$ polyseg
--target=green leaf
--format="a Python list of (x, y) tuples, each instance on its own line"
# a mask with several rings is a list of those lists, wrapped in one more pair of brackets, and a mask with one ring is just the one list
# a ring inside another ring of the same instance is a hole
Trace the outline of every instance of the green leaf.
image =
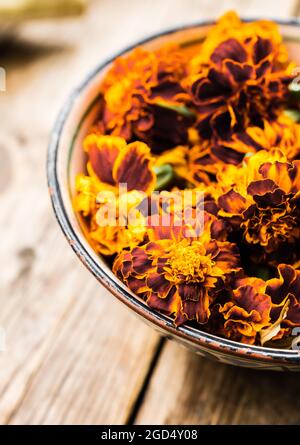
[(292, 109), (286, 109), (284, 112), (285, 115), (287, 116), (295, 122), (300, 122), (300, 110)]
[(263, 266), (251, 264), (252, 265), (247, 265), (247, 273), (249, 276), (253, 276), (264, 280), (265, 281), (269, 279), (270, 277), (270, 270), (267, 266)]
[(256, 272), (255, 276), (262, 279), (266, 281), (267, 280), (270, 278), (270, 272), (269, 268), (262, 266), (260, 266), (256, 268)]
[(179, 43), (179, 46), (182, 48), (191, 47), (189, 46), (199, 45), (201, 42), (202, 44), (206, 37), (207, 36), (203, 36), (196, 38), (185, 41)]
[(196, 118), (196, 113), (192, 110), (188, 108), (184, 105), (177, 105), (171, 104), (164, 102), (156, 102), (155, 104), (160, 107), (174, 111), (183, 116), (189, 118)]
[(165, 164), (163, 165), (154, 167), (154, 171), (156, 175), (157, 179), (156, 183), (155, 190), (163, 190), (167, 188), (171, 183), (174, 179), (175, 175), (173, 168), (170, 164)]

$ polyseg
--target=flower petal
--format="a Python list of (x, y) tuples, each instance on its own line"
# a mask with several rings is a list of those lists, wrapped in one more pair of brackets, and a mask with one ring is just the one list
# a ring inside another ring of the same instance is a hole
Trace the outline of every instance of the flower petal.
[(217, 64), (221, 62), (226, 59), (231, 59), (234, 61), (242, 63), (246, 62), (247, 58), (247, 52), (238, 40), (231, 38), (221, 43), (214, 51), (211, 56), (212, 61)]
[(151, 290), (153, 292), (157, 294), (159, 298), (166, 298), (170, 291), (172, 286), (172, 284), (167, 280), (165, 278), (161, 273), (154, 272), (150, 274), (149, 274), (146, 280), (147, 285)]
[(247, 200), (242, 196), (238, 193), (232, 189), (226, 193), (219, 198), (218, 203), (221, 209), (225, 211), (226, 213), (234, 215), (237, 214), (241, 214), (247, 207)]
[(150, 150), (148, 146), (141, 142), (135, 142), (128, 145), (126, 150), (122, 151), (117, 158), (113, 168), (113, 177), (116, 183), (126, 183), (128, 191), (133, 190), (137, 190), (149, 193), (154, 189), (156, 178), (152, 168), (153, 162), (150, 154)]
[(178, 286), (178, 292), (181, 298), (182, 302), (182, 311), (187, 318), (191, 320), (196, 319), (199, 323), (204, 324), (207, 322), (210, 314), (209, 305), (210, 302), (207, 290), (202, 286), (195, 283), (189, 284), (182, 284)]
[(84, 141), (84, 149), (88, 152), (89, 156), (90, 163), (92, 170), (101, 182), (103, 182), (112, 185), (116, 182), (113, 177), (113, 170), (114, 164), (117, 158), (121, 151), (126, 145), (126, 141), (122, 138), (110, 136), (99, 136), (95, 134), (91, 134), (86, 137)]

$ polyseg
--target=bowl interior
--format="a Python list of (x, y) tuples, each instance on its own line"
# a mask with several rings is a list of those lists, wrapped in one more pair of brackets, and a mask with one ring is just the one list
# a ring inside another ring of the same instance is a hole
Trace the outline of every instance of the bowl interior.
[[(115, 277), (104, 258), (96, 254), (84, 235), (84, 224), (75, 213), (72, 206), (72, 201), (74, 194), (75, 178), (78, 173), (85, 172), (86, 159), (82, 147), (82, 141), (88, 129), (94, 122), (100, 107), (99, 92), (101, 83), (114, 58), (113, 58), (94, 70), (85, 81), (73, 94), (61, 113), (54, 132), (52, 143), (55, 147), (55, 158), (50, 159), (49, 176), (55, 171), (55, 190), (52, 197), (55, 210), (61, 225), (72, 247), (95, 276), (118, 297), (131, 307), (138, 305), (147, 319), (163, 321), (164, 327), (172, 325), (172, 320), (148, 308), (144, 302), (135, 295), (122, 283)], [(147, 49), (157, 49), (165, 42), (179, 42), (188, 45), (199, 44), (211, 27), (211, 23), (207, 23), (166, 32), (138, 43)], [(300, 26), (292, 23), (281, 23), (280, 29), (288, 48), (291, 58), (300, 65)], [(235, 346), (246, 352), (247, 346), (211, 335), (203, 333), (199, 330), (188, 326), (179, 328), (178, 332), (184, 332), (187, 339), (201, 340), (220, 343), (227, 349)], [(275, 355), (283, 353), (277, 350), (258, 346), (251, 348), (261, 354), (268, 354), (271, 349)], [(284, 351), (286, 355), (294, 355), (296, 351)], [(128, 48), (123, 54), (128, 53), (133, 48)], [(52, 182), (50, 177), (49, 183), (51, 187)]]
[[(58, 173), (58, 182), (60, 183), (61, 195), (66, 212), (82, 243), (85, 247), (91, 257), (98, 262), (101, 267), (114, 281), (118, 281), (121, 286), (128, 291), (128, 289), (113, 275), (104, 258), (96, 254), (84, 235), (85, 231), (84, 221), (75, 213), (72, 205), (72, 201), (75, 190), (75, 178), (78, 173), (82, 173), (86, 171), (86, 157), (82, 147), (82, 142), (90, 126), (94, 123), (100, 108), (100, 96), (99, 92), (101, 83), (105, 75), (110, 68), (115, 57), (114, 57), (94, 71), (82, 87), (75, 91), (72, 102), (72, 106), (65, 121), (59, 144), (57, 163)], [(211, 23), (199, 26), (168, 32), (153, 38), (147, 39), (142, 43), (143, 47), (150, 50), (158, 49), (163, 44), (169, 42), (179, 42), (188, 45), (195, 45), (201, 42), (211, 27)], [(122, 56), (130, 52), (132, 48), (123, 51)], [(135, 296), (133, 297), (139, 299), (139, 297)]]

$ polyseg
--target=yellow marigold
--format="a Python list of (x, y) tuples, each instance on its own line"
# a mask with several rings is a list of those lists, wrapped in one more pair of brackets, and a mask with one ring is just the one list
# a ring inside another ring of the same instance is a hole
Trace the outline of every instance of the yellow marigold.
[(211, 140), (202, 139), (198, 136), (190, 145), (178, 146), (170, 150), (166, 151), (156, 158), (155, 165), (169, 164), (173, 166), (174, 170), (179, 178), (184, 178), (191, 184), (196, 187), (202, 183), (209, 185), (212, 181), (217, 173), (222, 170), (223, 166), (227, 164), (239, 165), (245, 157), (262, 150), (269, 151), (278, 148), (286, 156), (286, 160), (290, 160), (297, 159), (300, 154), (300, 125), (283, 112), (278, 118), (273, 121), (264, 120), (262, 127), (255, 126), (251, 126), (242, 132), (237, 132), (232, 134), (231, 138), (224, 140), (216, 138)]
[(145, 198), (144, 194), (137, 191), (133, 191), (117, 196), (113, 196), (111, 191), (107, 193), (103, 192), (99, 193), (97, 199), (98, 208), (96, 213), (91, 217), (88, 235), (96, 251), (104, 255), (112, 255), (120, 252), (126, 248), (133, 248), (139, 244), (144, 240), (146, 233), (146, 228), (147, 220), (139, 207)]
[(232, 188), (235, 191), (243, 195), (247, 194), (247, 189), (250, 183), (261, 179), (260, 166), (269, 162), (274, 163), (276, 162), (285, 163), (289, 162), (286, 156), (281, 150), (274, 148), (269, 151), (262, 150), (253, 155), (250, 153), (247, 155), (242, 163), (238, 165), (224, 164), (219, 167), (216, 175), (218, 192), (222, 194)]
[(94, 178), (81, 175), (77, 177), (76, 186), (77, 193), (74, 198), (74, 208), (78, 212), (85, 218), (83, 222), (86, 235), (96, 251), (104, 255), (112, 255), (120, 252), (127, 247), (132, 248), (140, 243), (144, 240), (147, 229), (147, 219), (143, 214), (143, 208), (142, 204), (146, 198), (144, 193), (135, 190), (118, 195), (108, 190), (102, 190), (96, 187)]
[[(74, 208), (86, 218), (85, 225), (88, 236), (96, 251), (105, 255), (110, 255), (118, 253), (127, 247), (133, 247), (143, 241), (146, 230), (146, 219), (138, 207), (154, 189), (156, 177), (153, 171), (153, 160), (150, 154), (150, 149), (145, 143), (135, 142), (127, 145), (126, 141), (122, 138), (110, 136), (103, 136), (96, 134), (89, 134), (84, 141), (84, 148), (88, 155), (87, 169), (90, 176), (78, 175), (76, 179), (76, 193), (74, 199)], [(128, 220), (129, 211), (135, 216), (135, 220)]]

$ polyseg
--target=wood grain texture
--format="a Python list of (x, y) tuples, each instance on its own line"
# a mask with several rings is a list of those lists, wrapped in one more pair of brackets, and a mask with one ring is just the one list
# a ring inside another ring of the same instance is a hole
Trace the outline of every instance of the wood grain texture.
[(198, 356), (169, 341), (165, 346), (152, 378), (146, 395), (136, 420), (137, 424), (236, 424), (300, 424), (300, 401), (297, 395), (300, 390), (300, 382), (298, 374), (284, 374), (280, 373), (250, 370), (212, 362)]
[[(0, 192), (1, 210), (0, 326), (6, 330), (7, 351), (0, 353), (0, 423), (125, 423), (131, 414), (159, 341), (158, 335), (135, 318), (98, 284), (82, 266), (65, 242), (52, 213), (46, 185), (45, 172), (46, 149), (50, 131), (59, 108), (71, 89), (101, 60), (138, 39), (164, 28), (216, 16), (232, 7), (245, 14), (288, 17), (295, 9), (295, 1), (270, 2), (235, 0), (222, 1), (202, 0), (99, 0), (93, 2), (85, 17), (66, 21), (30, 23), (20, 30), (20, 37), (11, 42), (0, 43), (0, 64), (7, 70), (7, 93), (0, 93), (1, 130), (0, 135)], [(255, 397), (249, 388), (243, 392), (243, 403), (235, 404), (240, 394), (235, 385), (239, 382), (239, 389), (253, 375), (240, 370), (212, 364), (170, 344), (166, 344), (137, 420), (169, 423), (173, 419), (186, 424), (187, 419), (196, 423), (229, 423), (229, 418), (239, 422), (243, 421), (248, 403), (252, 404), (251, 419), (261, 419), (259, 393)], [(263, 379), (274, 389), (264, 394), (271, 394), (280, 380), (272, 375)], [(292, 409), (290, 395), (285, 395), (286, 405)], [(224, 387), (234, 387), (230, 398)], [(297, 382), (289, 375), (286, 386)], [(252, 385), (259, 385), (258, 377), (252, 377)], [(229, 401), (225, 412), (223, 394)], [(268, 416), (276, 412), (270, 405)], [(187, 378), (189, 385), (182, 385)], [(276, 415), (280, 414), (280, 405)]]
[(11, 415), (9, 422), (19, 424), (74, 424), (125, 423), (145, 378), (156, 343), (156, 337), (149, 328), (144, 327), (132, 314), (123, 313), (111, 299), (111, 295), (96, 288), (89, 279), (84, 295), (73, 302), (72, 309), (66, 311), (55, 330), (46, 341), (47, 351), (34, 376), (28, 384), (27, 390), (19, 404), (17, 411)]
[[(61, 103), (70, 90), (102, 56), (102, 52), (117, 50), (114, 43), (108, 44), (98, 25), (95, 14), (100, 4), (94, 7), (84, 20), (29, 25), (22, 32), (23, 38), (1, 48), (1, 63), (7, 70), (7, 93), (1, 96), (2, 131), (0, 138), (1, 161), (1, 297), (0, 326), (6, 330), (7, 350), (0, 354), (0, 422), (31, 423), (62, 423), (67, 422), (124, 423), (129, 415), (152, 358), (158, 339), (158, 335), (141, 323), (100, 286), (81, 265), (65, 242), (52, 213), (46, 185), (45, 170), (46, 150), (50, 130)], [(103, 11), (102, 22), (105, 22), (106, 11)]]

